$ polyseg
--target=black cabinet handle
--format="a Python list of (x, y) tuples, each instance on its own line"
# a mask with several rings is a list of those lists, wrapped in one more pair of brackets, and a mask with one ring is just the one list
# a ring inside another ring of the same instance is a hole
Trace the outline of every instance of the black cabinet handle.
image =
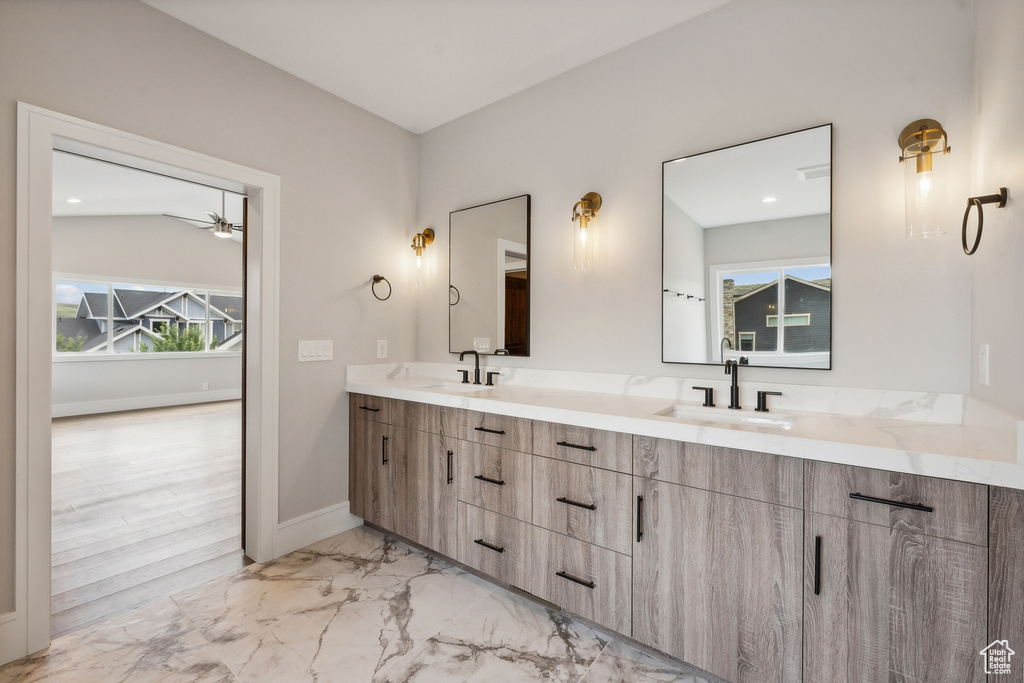
[(494, 430), (482, 427), (475, 427), (474, 429), (477, 431), (489, 433), (493, 434), (504, 435), (506, 431), (502, 430)]
[(493, 551), (500, 553), (504, 553), (505, 549), (503, 546), (499, 547), (486, 542), (482, 539), (477, 539), (473, 542)]
[(389, 461), (388, 454), (388, 436), (382, 436), (382, 465), (386, 465)]
[(925, 505), (901, 502), (867, 496), (861, 494), (857, 492), (850, 494), (849, 498), (863, 501), (877, 503), (896, 507), (916, 510), (924, 512), (933, 512), (933, 508)]
[(381, 408), (373, 408), (365, 406), (359, 406), (359, 409), (362, 410), (370, 412), (379, 412)]
[(821, 564), (822, 542), (822, 536), (815, 536), (815, 554), (814, 577), (814, 595), (820, 595), (821, 585)]
[(555, 499), (556, 501), (562, 503), (573, 506), (590, 510), (596, 510), (596, 504), (587, 504), (574, 501), (569, 499), (565, 497), (560, 497)]
[(564, 447), (577, 449), (581, 450), (592, 451), (596, 451), (596, 446), (587, 446), (579, 445), (571, 443), (564, 441), (560, 441), (555, 443), (556, 445)]
[(555, 575), (562, 578), (573, 582), (591, 589), (595, 588), (594, 582), (584, 580), (569, 574), (563, 571), (558, 571)]
[(644, 532), (643, 516), (644, 512), (644, 496), (637, 496), (637, 542), (640, 542), (643, 536)]
[(504, 486), (505, 482), (504, 480), (497, 480), (489, 478), (483, 475), (475, 475), (475, 479), (500, 486)]
[(447, 484), (453, 484), (453, 451), (449, 450), (447, 453)]

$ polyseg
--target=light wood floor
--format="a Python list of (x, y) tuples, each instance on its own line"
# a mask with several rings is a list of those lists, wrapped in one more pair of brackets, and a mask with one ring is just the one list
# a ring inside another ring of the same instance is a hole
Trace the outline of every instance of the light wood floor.
[(157, 597), (164, 596), (248, 564), (241, 552), (241, 401), (226, 402), (54, 419), (52, 423), (52, 548), (51, 626), (54, 637)]

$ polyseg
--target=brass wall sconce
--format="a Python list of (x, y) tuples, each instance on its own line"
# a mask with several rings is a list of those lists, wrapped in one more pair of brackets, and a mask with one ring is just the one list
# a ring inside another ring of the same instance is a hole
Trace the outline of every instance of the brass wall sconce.
[(581, 271), (592, 270), (594, 266), (594, 238), (593, 231), (589, 224), (592, 219), (596, 216), (602, 204), (602, 197), (597, 192), (589, 192), (578, 202), (574, 205), (572, 213), (572, 220), (575, 224), (578, 220), (578, 226), (574, 228), (574, 270)]
[(422, 256), (425, 247), (434, 241), (435, 234), (433, 228), (426, 228), (424, 231), (415, 235), (412, 241), (411, 247), (415, 253), (415, 285), (419, 287), (423, 286), (423, 279)]
[[(1001, 187), (998, 193), (989, 195), (968, 198), (962, 225), (962, 247), (967, 256), (973, 255), (977, 250), (981, 240), (984, 220), (983, 209), (983, 204), (996, 204), (996, 208), (1004, 208), (1008, 197), (1007, 188)], [(973, 246), (968, 247), (967, 234), (968, 222), (971, 210), (971, 209), (977, 207), (978, 219), (978, 225)]]
[(945, 234), (942, 225), (942, 213), (945, 196), (945, 183), (941, 172), (934, 169), (934, 158), (936, 154), (948, 155), (952, 149), (948, 145), (948, 135), (939, 122), (929, 119), (920, 119), (906, 126), (900, 134), (898, 140), (902, 153), (898, 160), (905, 166), (906, 237), (911, 238), (924, 238)]

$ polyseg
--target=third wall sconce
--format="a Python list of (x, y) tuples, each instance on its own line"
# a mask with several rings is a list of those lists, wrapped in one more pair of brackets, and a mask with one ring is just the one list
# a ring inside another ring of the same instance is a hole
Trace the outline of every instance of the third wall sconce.
[(574, 205), (572, 213), (572, 221), (579, 224), (574, 227), (574, 270), (580, 271), (593, 270), (594, 266), (594, 236), (590, 222), (597, 214), (602, 204), (602, 197), (597, 192), (590, 192)]
[(939, 122), (931, 119), (920, 119), (906, 126), (900, 134), (898, 140), (901, 150), (899, 161), (905, 165), (906, 234), (907, 238), (926, 238), (944, 234), (942, 222), (945, 194), (945, 181), (941, 167), (935, 168), (936, 155), (950, 154), (947, 134)]
[(415, 286), (422, 287), (424, 282), (422, 260), (422, 255), (425, 247), (433, 242), (435, 234), (432, 228), (426, 228), (423, 232), (415, 234), (411, 246), (415, 253), (415, 269), (414, 274), (415, 282)]

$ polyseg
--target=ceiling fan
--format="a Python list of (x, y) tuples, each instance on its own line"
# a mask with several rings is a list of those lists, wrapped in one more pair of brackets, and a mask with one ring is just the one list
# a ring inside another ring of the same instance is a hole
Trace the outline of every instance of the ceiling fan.
[[(161, 214), (165, 216), (187, 221), (201, 223), (207, 223), (210, 225), (206, 227), (196, 226), (202, 230), (213, 230), (213, 234), (218, 237), (225, 238), (231, 238), (234, 230), (240, 232), (244, 229), (241, 225), (233, 224), (226, 221), (223, 216), (211, 211), (205, 211), (206, 215), (211, 219), (209, 220), (191, 218), (169, 214)], [(225, 214), (226, 194), (222, 191), (222, 210), (221, 214)]]

